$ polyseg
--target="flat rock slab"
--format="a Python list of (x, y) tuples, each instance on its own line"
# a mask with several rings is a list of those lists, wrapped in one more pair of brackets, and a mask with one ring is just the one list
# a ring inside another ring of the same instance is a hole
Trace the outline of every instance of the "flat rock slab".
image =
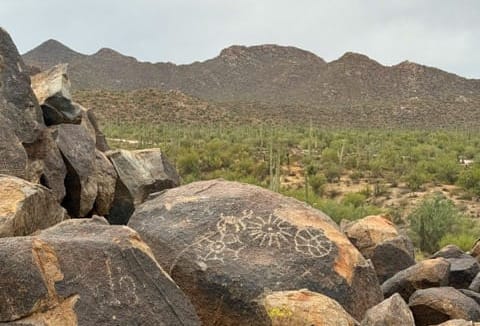
[(413, 313), (415, 320), (417, 326), (435, 325), (453, 319), (463, 319), (473, 321), (480, 321), (480, 306), (474, 300), (452, 287), (440, 287), (438, 288), (432, 288), (416, 291), (411, 297), (409, 301), (409, 305)]
[(344, 326), (356, 326), (358, 324), (344, 309), (338, 302), (324, 295), (306, 290), (299, 290), (295, 291), (283, 291), (270, 293), (261, 301), (271, 321), (271, 326), (298, 325)]
[(163, 266), (192, 299), (202, 320), (207, 324), (213, 319), (224, 325), (262, 325), (266, 323), (256, 300), (267, 289), (273, 291), (307, 288), (312, 291), (327, 295), (337, 301), (355, 318), (361, 319), (366, 310), (383, 299), (374, 269), (351, 243), (328, 216), (298, 201), (256, 186), (220, 180), (204, 181), (168, 190), (139, 206), (128, 224), (141, 234)]
[(22, 179), (11, 176), (0, 175), (0, 237), (8, 237), (28, 235), (36, 231), (50, 227), (62, 221), (67, 218), (66, 212), (59, 204), (50, 190), (38, 184), (33, 184)]
[(193, 307), (181, 291), (157, 263), (148, 247), (132, 229), (120, 226), (110, 226), (104, 218), (68, 220), (35, 236), (0, 239), (0, 323), (5, 322), (14, 325), (60, 325), (64, 326), (83, 325), (200, 325)]
[(382, 290), (385, 297), (387, 298), (398, 292), (406, 302), (410, 297), (416, 290), (428, 288), (432, 287), (447, 286), (449, 281), (450, 265), (447, 259), (441, 258), (429, 259), (420, 262), (404, 270), (399, 272), (382, 284)]

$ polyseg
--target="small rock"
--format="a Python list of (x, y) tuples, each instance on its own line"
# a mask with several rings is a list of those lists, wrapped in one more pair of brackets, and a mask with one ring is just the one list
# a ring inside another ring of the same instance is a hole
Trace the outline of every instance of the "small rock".
[(453, 287), (440, 287), (438, 288), (433, 288), (418, 290), (412, 295), (409, 301), (409, 305), (414, 316), (416, 325), (419, 326), (436, 325), (451, 319), (462, 319), (476, 321), (480, 321), (480, 307), (476, 302)]
[(468, 288), (468, 289), (476, 292), (480, 292), (480, 273), (477, 273), (477, 274), (473, 280), (472, 281)]
[(436, 258), (422, 261), (404, 270), (399, 272), (382, 284), (382, 290), (385, 297), (387, 298), (391, 296), (395, 293), (399, 293), (405, 301), (408, 301), (410, 296), (417, 290), (433, 287), (444, 286), (448, 285), (449, 277), (450, 264), (445, 258)]
[(447, 245), (432, 255), (430, 258), (438, 258), (440, 257), (448, 259), (449, 258), (464, 258), (466, 254), (465, 253), (465, 252), (455, 245)]
[(480, 303), (480, 293), (475, 292), (470, 290), (464, 289), (459, 289), (459, 291), (476, 301), (479, 305)]
[(414, 318), (407, 304), (400, 295), (397, 293), (390, 297), (367, 311), (364, 318), (361, 323), (361, 326), (415, 326)]

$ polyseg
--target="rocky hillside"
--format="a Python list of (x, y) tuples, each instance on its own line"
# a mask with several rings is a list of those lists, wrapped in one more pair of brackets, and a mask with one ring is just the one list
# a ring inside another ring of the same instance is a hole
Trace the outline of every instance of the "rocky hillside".
[[(265, 45), (248, 47), (234, 46), (225, 49), (215, 58), (202, 62), (197, 62), (187, 65), (177, 65), (170, 63), (143, 63), (109, 49), (102, 49), (91, 55), (82, 55), (51, 39), (24, 55), (26, 63), (46, 68), (61, 62), (69, 63), (69, 74), (75, 89), (96, 92), (100, 90), (111, 92), (120, 97), (132, 97), (131, 93), (123, 96), (117, 91), (129, 91), (151, 88), (165, 91), (176, 90), (210, 103), (210, 107), (223, 111), (226, 103), (230, 113), (239, 114), (237, 120), (252, 115), (261, 121), (264, 117), (282, 121), (312, 121), (329, 125), (354, 126), (402, 126), (415, 127), (429, 125), (433, 127), (480, 126), (480, 80), (471, 80), (433, 68), (406, 61), (394, 66), (384, 66), (364, 55), (353, 53), (347, 53), (337, 60), (328, 63), (314, 54), (292, 47)], [(188, 116), (179, 120), (189, 120)]]
[(394, 102), (411, 99), (456, 99), (461, 103), (480, 97), (480, 81), (467, 79), (433, 68), (406, 61), (394, 66), (384, 66), (364, 55), (348, 52), (338, 59), (328, 63), (314, 54), (297, 48), (272, 45), (250, 46), (233, 46), (225, 49), (215, 58), (202, 62), (197, 62), (187, 65), (177, 65), (170, 63), (153, 63), (139, 62), (135, 58), (125, 56), (111, 49), (102, 49), (91, 55), (82, 55), (53, 40), (49, 40), (24, 55), (26, 64), (37, 65), (44, 69), (58, 63), (69, 63), (72, 82), (76, 89), (93, 89), (126, 90), (145, 88), (177, 89), (200, 98), (224, 101), (253, 101), (292, 104), (340, 103), (347, 104), (375, 101)]

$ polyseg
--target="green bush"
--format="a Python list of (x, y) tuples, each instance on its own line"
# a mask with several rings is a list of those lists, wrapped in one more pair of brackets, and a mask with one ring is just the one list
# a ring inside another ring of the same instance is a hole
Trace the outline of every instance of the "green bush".
[(344, 205), (351, 205), (356, 208), (357, 208), (365, 204), (366, 198), (366, 196), (364, 194), (360, 193), (347, 193), (344, 197), (341, 202)]
[(323, 189), (326, 183), (327, 183), (327, 179), (323, 173), (317, 173), (316, 175), (310, 176), (308, 180), (313, 191), (313, 192), (319, 196), (323, 196)]
[(416, 245), (420, 250), (428, 253), (432, 253), (436, 251), (440, 248), (440, 242), (442, 238), (453, 230), (454, 226), (458, 226), (465, 217), (462, 214), (455, 206), (453, 202), (447, 199), (440, 194), (435, 194), (433, 197), (425, 198), (408, 217), (412, 238)]

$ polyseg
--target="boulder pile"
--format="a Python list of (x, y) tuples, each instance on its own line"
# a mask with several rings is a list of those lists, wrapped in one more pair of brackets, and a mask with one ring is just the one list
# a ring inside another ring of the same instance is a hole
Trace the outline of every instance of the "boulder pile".
[(0, 29), (0, 210), (0, 324), (39, 326), (114, 325), (343, 325), (348, 326), (471, 325), (480, 319), (480, 244), (474, 248), (471, 255), (454, 246), (447, 246), (426, 260), (415, 262), (412, 242), (384, 217), (372, 216), (353, 222), (343, 222), (341, 228), (327, 215), (301, 202), (255, 186), (221, 180), (204, 181), (183, 185), (174, 167), (159, 149), (130, 151), (109, 149), (92, 109), (85, 108), (72, 99), (66, 64), (28, 77), (34, 69), (25, 66), (11, 38), (5, 30)]

